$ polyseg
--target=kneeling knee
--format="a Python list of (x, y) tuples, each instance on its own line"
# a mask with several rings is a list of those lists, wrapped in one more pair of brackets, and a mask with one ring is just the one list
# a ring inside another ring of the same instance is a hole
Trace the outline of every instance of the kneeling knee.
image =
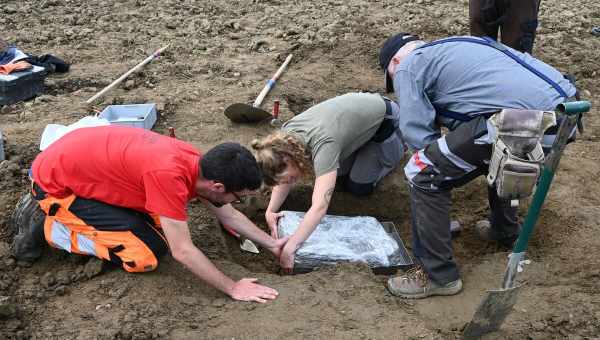
[(369, 195), (373, 193), (375, 188), (375, 184), (373, 183), (359, 183), (355, 182), (350, 179), (349, 178), (345, 184), (345, 186), (347, 191), (356, 196), (365, 196)]

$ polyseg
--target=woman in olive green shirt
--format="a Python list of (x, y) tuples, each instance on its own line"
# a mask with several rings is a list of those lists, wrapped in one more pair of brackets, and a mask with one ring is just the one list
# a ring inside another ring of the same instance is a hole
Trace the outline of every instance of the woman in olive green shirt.
[(405, 149), (401, 137), (397, 122), (398, 110), (397, 104), (376, 94), (364, 93), (349, 93), (323, 102), (296, 116), (284, 124), (281, 130), (262, 139), (253, 141), (252, 146), (262, 170), (265, 183), (274, 187), (265, 216), (273, 236), (277, 237), (277, 220), (282, 216), (279, 210), (291, 188), (298, 180), (314, 175), (315, 179), (311, 206), (297, 230), (287, 243), (282, 252), (280, 263), (284, 271), (292, 271), (294, 262), (294, 255), (299, 246), (309, 237), (327, 211), (336, 181), (341, 181), (342, 186), (351, 193), (358, 195), (367, 195), (372, 193), (377, 182), (400, 164)]

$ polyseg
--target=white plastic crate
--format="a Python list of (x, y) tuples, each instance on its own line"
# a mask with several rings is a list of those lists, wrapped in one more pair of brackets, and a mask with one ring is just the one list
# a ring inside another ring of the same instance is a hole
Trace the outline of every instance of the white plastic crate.
[(99, 117), (107, 120), (112, 124), (124, 125), (143, 128), (150, 130), (154, 125), (157, 119), (157, 114), (156, 105), (152, 102), (147, 104), (114, 105), (107, 106), (100, 114)]

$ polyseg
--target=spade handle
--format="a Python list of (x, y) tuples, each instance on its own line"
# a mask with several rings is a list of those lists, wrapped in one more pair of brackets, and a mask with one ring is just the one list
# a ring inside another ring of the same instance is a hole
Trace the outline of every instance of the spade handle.
[(269, 92), (275, 85), (278, 79), (286, 68), (291, 60), (293, 55), (291, 53), (285, 60), (284, 62), (273, 76), (267, 83), (256, 99), (253, 105), (255, 107), (260, 107), (264, 99)]
[(524, 257), (528, 244), (529, 240), (532, 235), (546, 197), (548, 193), (565, 147), (573, 129), (576, 125), (580, 115), (590, 110), (591, 106), (590, 102), (586, 101), (578, 101), (559, 104), (556, 111), (561, 114), (566, 115), (560, 126), (557, 135), (550, 152), (546, 159), (542, 172), (520, 233), (516, 241), (504, 276), (503, 287), (505, 289), (513, 287), (519, 263)]
[(162, 52), (167, 49), (171, 45), (167, 45), (155, 51), (154, 53), (122, 75), (117, 79), (100, 91), (86, 101), (87, 104), (90, 104), (120, 84), (124, 80), (133, 73), (136, 72), (149, 63), (160, 56)]

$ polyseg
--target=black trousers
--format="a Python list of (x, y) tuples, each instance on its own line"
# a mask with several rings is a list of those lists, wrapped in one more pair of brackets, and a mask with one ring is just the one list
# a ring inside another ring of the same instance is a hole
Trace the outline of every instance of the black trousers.
[(526, 52), (531, 54), (534, 43), (536, 30), (538, 25), (538, 13), (541, 0), (469, 0), (470, 31), (472, 36), (488, 36), (497, 40), (500, 31), (502, 43), (522, 52)]
[[(488, 171), (488, 164), (492, 151), (492, 145), (477, 140), (487, 134), (486, 118), (480, 117), (462, 125), (414, 155), (405, 168), (410, 184), (411, 218), (413, 245), (413, 251), (416, 259), (433, 281), (443, 284), (459, 279), (458, 267), (454, 259), (450, 231), (451, 189), (462, 186), (480, 175), (486, 175)], [(520, 229), (517, 216), (517, 209), (511, 206), (509, 201), (502, 200), (497, 195), (494, 187), (488, 187), (488, 196), (491, 213), (489, 217), (493, 232), (500, 238), (514, 237)]]

